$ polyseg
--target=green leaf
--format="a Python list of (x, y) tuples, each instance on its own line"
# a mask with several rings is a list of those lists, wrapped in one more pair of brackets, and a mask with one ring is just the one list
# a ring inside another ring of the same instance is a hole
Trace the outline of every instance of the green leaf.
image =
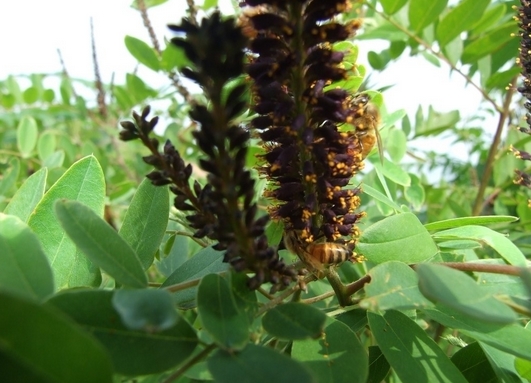
[(515, 369), (521, 377), (526, 379), (531, 382), (531, 361), (525, 360), (521, 358), (516, 358), (514, 365)]
[(53, 269), (56, 288), (61, 289), (66, 287), (99, 285), (101, 278), (101, 273), (81, 252), (77, 250), (74, 244), (68, 237), (56, 218), (53, 208), (55, 202), (62, 198), (76, 200), (92, 208), (99, 216), (103, 216), (105, 185), (102, 169), (94, 156), (88, 156), (74, 163), (48, 191), (37, 205), (29, 219), (28, 224), (38, 237)]
[(365, 383), (368, 375), (368, 358), (367, 353), (355, 333), (344, 324), (331, 318), (327, 318), (326, 324), (323, 337), (319, 340), (313, 340), (297, 341), (293, 342), (291, 353), (295, 359), (304, 363), (313, 373), (319, 383), (339, 383), (343, 382), (348, 383)]
[(423, 186), (419, 178), (415, 174), (410, 174), (411, 180), (411, 185), (405, 188), (404, 192), (404, 196), (407, 201), (411, 203), (414, 209), (419, 210), (421, 209), (426, 197), (425, 191)]
[(515, 364), (517, 359), (514, 356), (499, 350), (486, 344), (480, 341), (479, 343), (490, 363), (492, 368), (495, 372), (498, 378), (495, 382), (503, 382), (520, 383), (522, 382), (521, 378), (517, 372)]
[(387, 138), (385, 148), (394, 163), (399, 163), (405, 155), (407, 148), (407, 141), (405, 133), (399, 129), (391, 129)]
[(410, 186), (411, 182), (411, 178), (407, 172), (403, 167), (396, 164), (384, 158), (384, 162), (383, 166), (379, 161), (374, 162), (374, 166), (387, 178), (392, 181), (400, 185), (405, 186)]
[(436, 240), (459, 239), (468, 239), (475, 240), (484, 245), (486, 245), (492, 248), (497, 252), (508, 262), (513, 265), (521, 267), (526, 267), (526, 259), (519, 248), (510, 240), (504, 235), (486, 227), (474, 225), (468, 225), (439, 232), (433, 235)]
[(276, 307), (268, 311), (262, 319), (262, 324), (265, 330), (274, 337), (292, 340), (298, 340), (308, 338), (317, 338), (321, 336), (326, 319), (326, 315), (318, 309), (302, 303), (291, 302)]
[(445, 266), (432, 264), (421, 264), (416, 266), (416, 270), (419, 277), (419, 287), (421, 292), (427, 297), (433, 301), (442, 303), (447, 306), (464, 314), (480, 320), (496, 323), (513, 323), (516, 319), (516, 315), (509, 307), (497, 300), (490, 294), (479, 287), (476, 282), (464, 273)]
[(367, 55), (367, 57), (368, 61), (372, 68), (377, 69), (375, 70), (380, 70), (384, 69), (387, 63), (385, 59), (383, 54), (377, 54), (379, 53), (373, 51), (369, 51)]
[(28, 87), (23, 93), (23, 99), (26, 104), (32, 104), (36, 102), (39, 98), (39, 91), (34, 87)]
[(516, 37), (512, 37), (517, 33), (517, 24), (513, 22), (510, 22), (499, 27), (491, 31), (467, 45), (464, 49), (462, 57), (462, 62), (465, 64), (470, 64), (475, 62), (481, 58), (498, 50), (505, 44)]
[(42, 98), (44, 102), (51, 103), (53, 102), (55, 97), (55, 93), (53, 89), (45, 89), (43, 92)]
[(47, 259), (36, 236), (26, 224), (18, 218), (0, 213), (0, 265), (0, 288), (21, 294), (31, 298), (43, 299), (54, 292), (53, 275)]
[(421, 54), (426, 60), (427, 61), (438, 68), (441, 67), (440, 61), (438, 57), (426, 51), (422, 51)]
[(22, 103), (23, 99), (21, 89), (19, 85), (14, 76), (10, 75), (9, 75), (5, 81), (5, 85), (9, 93), (13, 96), (16, 101), (16, 103)]
[(4, 211), (7, 214), (16, 216), (25, 222), (27, 222), (32, 212), (43, 196), (45, 188), (47, 175), (47, 168), (42, 168), (26, 179), (26, 180), (20, 187), (10, 201)]
[[(223, 258), (223, 252), (217, 251), (209, 247), (200, 251), (183, 264), (165, 280), (160, 288), (167, 288), (173, 285), (199, 279), (208, 274), (224, 272), (229, 270), (229, 265), (222, 262)], [(176, 292), (172, 294), (175, 302), (179, 308), (185, 309), (195, 307), (196, 303), (197, 287), (193, 287)]]
[(169, 43), (163, 51), (161, 56), (161, 60), (160, 64), (162, 69), (166, 71), (171, 71), (175, 69), (179, 69), (191, 64), (184, 53), (183, 49), (174, 45), (174, 44)]
[(426, 229), (431, 231), (471, 225), (487, 225), (499, 223), (508, 223), (517, 221), (519, 217), (509, 216), (505, 216), (499, 215), (497, 216), (487, 216), (467, 217), (463, 217), (450, 219), (429, 223), (425, 225)]
[(473, 33), (478, 34), (487, 30), (493, 26), (498, 24), (500, 20), (506, 13), (506, 5), (502, 3), (494, 4), (484, 13), (482, 17), (473, 27)]
[(128, 243), (135, 252), (146, 271), (153, 262), (154, 256), (159, 247), (168, 224), (169, 208), (169, 195), (167, 187), (161, 187), (153, 186), (148, 179), (144, 179), (138, 188), (130, 204), (119, 232), (120, 236)]
[(398, 311), (391, 310), (382, 315), (369, 312), (368, 317), (371, 330), (382, 352), (391, 366), (402, 382), (433, 382), (466, 383), (467, 381), (456, 367), (448, 358), (441, 348), (413, 321), (404, 314)]
[(490, 76), (487, 80), (485, 85), (488, 90), (495, 88), (504, 90), (510, 84), (512, 79), (516, 76), (520, 74), (521, 68), (517, 66), (512, 68), (505, 71), (500, 71), (496, 72)]
[(401, 9), (407, 2), (407, 0), (381, 0), (380, 2), (382, 6), (385, 13), (389, 15), (392, 15)]
[(475, 342), (459, 350), (452, 356), (451, 360), (462, 373), (469, 383), (497, 383), (498, 381), (496, 375), (479, 343)]
[(387, 196), (376, 189), (366, 184), (365, 183), (362, 187), (363, 193), (388, 206), (392, 209), (396, 211), (400, 211), (401, 209), (399, 205), (389, 198)]
[(34, 118), (25, 116), (21, 119), (18, 125), (17, 130), (17, 147), (23, 158), (28, 158), (35, 147), (37, 142), (38, 134), (38, 130), (37, 123)]
[(138, 61), (154, 71), (158, 71), (160, 68), (160, 64), (159, 59), (154, 49), (144, 42), (143, 41), (131, 36), (125, 36), (125, 43), (126, 47), (133, 57), (137, 59)]
[(154, 290), (143, 289), (139, 290), (119, 290), (115, 291), (112, 299), (113, 306), (120, 315), (121, 320), (129, 329), (138, 330), (143, 330), (149, 332), (159, 332), (173, 327), (177, 321), (178, 317), (170, 294), (164, 290)]
[(444, 46), (457, 37), (464, 31), (468, 30), (481, 19), (485, 11), (491, 0), (463, 0), (454, 8), (444, 16), (437, 26), (436, 34), (441, 47)]
[(65, 158), (65, 152), (62, 150), (58, 150), (53, 153), (44, 160), (43, 166), (49, 168), (49, 169), (58, 168), (62, 166)]
[(463, 39), (459, 36), (458, 36), (444, 46), (443, 51), (444, 54), (453, 65), (456, 66), (460, 59), (464, 48)]
[(419, 119), (422, 118), (422, 109), (419, 107), (416, 118), (415, 137), (435, 135), (444, 131), (451, 127), (453, 128), (460, 120), (460, 115), (459, 111), (455, 110), (445, 113), (435, 111), (432, 106), (430, 106), (428, 116), (425, 122)]
[(209, 9), (217, 6), (218, 4), (218, 0), (204, 0), (203, 7), (202, 7), (205, 11)]
[(110, 356), (116, 372), (121, 374), (134, 375), (140, 375), (151, 374), (164, 371), (182, 362), (190, 357), (197, 345), (197, 337), (194, 331), (184, 319), (179, 317), (176, 324), (169, 329), (159, 332), (142, 331), (129, 329), (121, 322), (120, 317), (112, 305), (113, 292), (104, 290), (70, 290), (53, 297), (48, 303), (64, 312), (103, 344)]
[(386, 377), (390, 370), (390, 366), (385, 357), (378, 346), (369, 346), (369, 374), (368, 378), (367, 383), (381, 383)]
[[(503, 299), (507, 296), (520, 298), (525, 300), (529, 298), (529, 294), (523, 282), (523, 278), (515, 276), (501, 274), (474, 272), (477, 277), (477, 283), (481, 290), (492, 296), (499, 297)], [(486, 259), (484, 260), (476, 260), (475, 263), (492, 264), (497, 264), (502, 265), (506, 263), (500, 259)]]
[(53, 154), (57, 145), (55, 134), (49, 131), (45, 131), (44, 133), (40, 135), (37, 144), (37, 150), (40, 160), (44, 161)]
[(338, 314), (335, 318), (336, 320), (340, 321), (348, 326), (352, 331), (357, 332), (363, 329), (367, 325), (367, 321), (366, 310), (358, 309), (349, 309), (346, 311)]
[(202, 279), (198, 287), (197, 297), (198, 307), (198, 313), (202, 324), (205, 330), (208, 331), (215, 341), (222, 347), (229, 350), (240, 350), (244, 348), (248, 341), (249, 335), (249, 325), (247, 316), (237, 309), (231, 290), (227, 281), (218, 275), (214, 274), (209, 274)]
[(410, 0), (409, 7), (408, 16), (411, 28), (414, 32), (419, 33), (426, 27), (437, 20), (446, 7), (447, 3), (447, 0)]
[(134, 103), (137, 104), (145, 102), (148, 98), (156, 96), (158, 93), (148, 86), (141, 78), (134, 74), (128, 73), (126, 75), (126, 80), (127, 90)]
[(248, 344), (242, 352), (230, 352), (220, 349), (207, 360), (208, 367), (216, 383), (269, 383), (273, 382), (278, 383), (316, 383), (317, 381), (310, 374), (306, 368), (296, 361), (270, 348), (252, 344)]
[(60, 200), (55, 203), (55, 210), (62, 227), (78, 248), (95, 264), (111, 276), (119, 283), (127, 286), (139, 288), (147, 286), (147, 277), (135, 252), (113, 228), (88, 207), (77, 201)]
[(360, 307), (373, 311), (393, 309), (403, 310), (408, 309), (417, 309), (421, 307), (428, 307), (434, 305), (422, 295), (418, 288), (418, 278), (415, 272), (407, 265), (401, 262), (391, 261), (379, 265), (373, 268), (369, 272), (371, 282), (365, 285), (365, 298), (359, 303)]
[[(74, 383), (113, 382), (111, 364), (106, 353), (99, 343), (57, 312), (23, 299), (8, 295), (0, 291), (0, 345), (0, 359), (2, 359), (2, 376), (12, 382), (57, 382)], [(31, 380), (27, 380), (21, 376), (31, 376)], [(6, 357), (10, 362), (5, 363)]]
[(0, 181), (0, 196), (8, 196), (10, 191), (15, 184), (18, 178), (20, 170), (20, 162), (17, 157), (10, 158), (9, 164), (10, 170), (4, 173), (3, 177)]
[(448, 327), (459, 330), (464, 334), (498, 349), (513, 355), (521, 357), (527, 360), (531, 360), (531, 349), (529, 346), (531, 343), (531, 331), (526, 330), (519, 324), (502, 325), (502, 324), (489, 323), (481, 320), (477, 320), (446, 307), (437, 305), (436, 309), (422, 309), (422, 311), (432, 319)]
[(406, 263), (416, 263), (424, 261), (434, 256), (438, 250), (430, 235), (415, 215), (411, 213), (404, 213), (391, 216), (379, 221), (365, 229), (359, 239), (356, 249), (370, 261), (377, 264), (394, 260)]

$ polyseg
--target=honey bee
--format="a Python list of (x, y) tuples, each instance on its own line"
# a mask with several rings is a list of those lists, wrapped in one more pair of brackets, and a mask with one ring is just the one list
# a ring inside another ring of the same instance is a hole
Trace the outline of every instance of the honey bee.
[(370, 102), (370, 96), (363, 93), (354, 98), (350, 105), (354, 113), (353, 119), (350, 123), (355, 127), (354, 135), (358, 138), (362, 148), (362, 159), (366, 158), (376, 143), (378, 146), (378, 150), (381, 162), (383, 162), (383, 149), (382, 140), (378, 129), (381, 121), (379, 110), (374, 104)]
[(284, 242), (285, 246), (291, 253), (295, 254), (300, 258), (302, 262), (321, 275), (324, 269), (328, 266), (341, 264), (346, 261), (354, 261), (354, 253), (346, 246), (338, 243), (330, 242), (318, 242), (306, 243), (301, 239), (296, 231), (291, 230), (284, 233)]

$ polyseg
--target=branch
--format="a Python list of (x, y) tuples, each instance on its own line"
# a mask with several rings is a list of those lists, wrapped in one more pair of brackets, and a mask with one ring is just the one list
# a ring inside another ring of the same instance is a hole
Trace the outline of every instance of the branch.
[(215, 344), (211, 344), (204, 349), (180, 368), (163, 381), (163, 383), (170, 383), (176, 380), (190, 368), (204, 358), (217, 347)]
[(91, 46), (92, 48), (92, 56), (95, 78), (95, 87), (97, 91), (97, 102), (99, 113), (104, 120), (106, 120), (108, 113), (107, 106), (105, 102), (105, 91), (103, 87), (103, 82), (102, 82), (100, 73), (97, 59), (95, 41), (93, 24), (93, 20), (91, 17), (90, 20)]
[[(501, 137), (505, 123), (510, 113), (510, 106), (516, 87), (511, 85), (507, 91), (504, 98), (503, 109), (499, 111), (499, 118), (496, 132), (490, 147), (487, 160), (485, 166), (485, 168), (473, 207), (472, 214), (474, 216), (480, 215), (483, 205), (484, 194), (491, 177), (494, 162), (501, 139)], [(517, 78), (514, 78), (511, 84), (516, 82)]]
[[(437, 264), (453, 268), (458, 270), (465, 271), (469, 271), (491, 273), (509, 275), (516, 276), (520, 276), (522, 272), (523, 268), (518, 267), (509, 265), (497, 265), (493, 264), (473, 263), (449, 262), (442, 262)], [(414, 267), (417, 265), (413, 265), (413, 269)]]
[[(147, 30), (151, 40), (154, 49), (158, 56), (160, 57), (162, 53), (159, 42), (157, 38), (148, 15), (144, 0), (137, 0), (137, 5), (142, 17), (143, 23)], [(195, 101), (186, 88), (182, 84), (179, 79), (178, 75), (175, 71), (171, 71), (167, 74), (173, 85), (177, 90), (184, 98), (186, 102), (191, 106)], [(191, 2), (193, 7), (193, 0)], [(195, 13), (194, 15), (194, 21), (195, 19)], [(189, 5), (190, 8), (190, 2)]]
[(464, 78), (466, 82), (476, 89), (482, 94), (483, 98), (491, 104), (497, 112), (501, 113), (502, 111), (494, 99), (492, 99), (488, 93), (478, 85), (466, 74), (459, 68), (449, 60), (440, 52), (434, 50), (429, 43), (423, 40), (417, 35), (411, 32), (406, 28), (393, 20), (391, 17), (376, 9), (374, 5), (365, 0), (364, 3), (366, 5), (382, 17), (391, 24), (421, 45), (427, 50), (449, 66), (454, 71)]

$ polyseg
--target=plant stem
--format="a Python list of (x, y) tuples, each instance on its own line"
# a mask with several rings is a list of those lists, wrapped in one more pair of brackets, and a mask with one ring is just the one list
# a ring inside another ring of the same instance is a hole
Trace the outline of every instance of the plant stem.
[(176, 380), (190, 368), (204, 358), (212, 351), (217, 347), (215, 344), (211, 344), (204, 349), (180, 368), (163, 381), (163, 383), (170, 383)]
[(349, 294), (348, 293), (345, 285), (343, 285), (337, 272), (334, 268), (330, 268), (328, 275), (326, 277), (333, 289), (338, 299), (340, 306), (345, 307), (353, 304)]
[(417, 35), (413, 33), (406, 28), (395, 21), (389, 16), (382, 12), (376, 9), (374, 5), (370, 4), (367, 0), (363, 3), (373, 10), (391, 24), (421, 45), (432, 54), (445, 63), (454, 71), (464, 78), (466, 82), (476, 89), (482, 94), (483, 98), (491, 104), (497, 112), (501, 113), (502, 111), (494, 99), (493, 100), (486, 91), (478, 85), (466, 74), (459, 68), (449, 60), (440, 52), (434, 50), (429, 43), (423, 40)]
[[(505, 95), (503, 106), (503, 109), (498, 111), (499, 113), (499, 117), (498, 124), (495, 135), (490, 147), (483, 175), (478, 190), (471, 215), (475, 216), (480, 215), (482, 210), (485, 191), (490, 180), (491, 175), (495, 158), (498, 152), (498, 148), (501, 140), (501, 137), (505, 123), (510, 113), (509, 108), (516, 88), (511, 85)], [(515, 77), (511, 82), (511, 84), (515, 83), (517, 79)]]
[(453, 268), (458, 270), (465, 271), (483, 272), (490, 273), (509, 275), (516, 276), (520, 276), (523, 269), (519, 267), (508, 265), (498, 265), (492, 264), (474, 263), (448, 262), (442, 262), (437, 264)]
[[(263, 305), (256, 313), (255, 317), (258, 317), (265, 313), (265, 312), (281, 303), (283, 300), (287, 298), (301, 288), (301, 282), (293, 285), (287, 289), (278, 296)], [(310, 275), (305, 277), (303, 281), (304, 285), (316, 279), (314, 275)]]

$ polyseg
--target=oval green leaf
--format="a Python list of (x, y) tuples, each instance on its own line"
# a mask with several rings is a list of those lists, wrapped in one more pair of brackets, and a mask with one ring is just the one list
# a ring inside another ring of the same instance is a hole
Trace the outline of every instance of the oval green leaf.
[(31, 214), (38, 203), (43, 197), (46, 183), (47, 173), (47, 168), (41, 168), (27, 179), (20, 187), (12, 198), (4, 211), (7, 214), (16, 216), (25, 222), (27, 222)]
[(482, 244), (490, 247), (500, 254), (507, 262), (515, 266), (522, 267), (527, 267), (527, 262), (525, 257), (519, 248), (509, 239), (504, 235), (486, 227), (474, 225), (468, 225), (439, 232), (434, 235), (435, 239), (449, 240), (458, 239), (464, 239), (475, 240)]
[(153, 262), (154, 256), (159, 247), (168, 224), (169, 208), (169, 195), (167, 187), (159, 187), (152, 185), (149, 180), (144, 179), (138, 188), (130, 204), (119, 232), (120, 236), (130, 245), (137, 255), (145, 271)]
[(319, 383), (362, 383), (366, 382), (368, 375), (368, 355), (355, 333), (345, 324), (328, 317), (323, 337), (319, 340), (294, 341), (292, 348), (292, 357), (301, 362), (311, 370)]
[(405, 186), (410, 186), (411, 182), (411, 179), (407, 171), (404, 170), (404, 168), (384, 158), (384, 164), (382, 165), (379, 161), (375, 161), (373, 164), (378, 171), (382, 173), (385, 177), (394, 182), (400, 185)]
[(425, 227), (426, 229), (431, 231), (471, 225), (487, 225), (499, 223), (508, 223), (517, 221), (519, 217), (509, 216), (503, 216), (489, 216), (467, 217), (463, 217), (439, 221), (426, 224)]
[(451, 360), (462, 373), (469, 383), (494, 383), (498, 382), (496, 375), (479, 343), (478, 342), (474, 342), (459, 350), (451, 357)]
[(37, 150), (40, 160), (44, 161), (53, 154), (57, 146), (57, 142), (55, 134), (49, 131), (45, 131), (44, 133), (40, 135), (38, 141), (37, 146)]
[(501, 49), (503, 45), (510, 41), (517, 32), (517, 23), (511, 22), (506, 24), (505, 24), (479, 38), (467, 45), (464, 49), (462, 57), (462, 62), (465, 64), (470, 64), (475, 62), (481, 58)]
[(449, 359), (441, 348), (413, 321), (400, 311), (391, 310), (382, 315), (369, 312), (368, 317), (371, 330), (383, 354), (402, 382), (429, 382), (468, 383), (462, 374)]
[(221, 347), (230, 350), (240, 350), (244, 348), (248, 341), (249, 337), (249, 324), (247, 315), (237, 309), (232, 292), (227, 281), (218, 275), (214, 274), (209, 274), (202, 279), (198, 287), (197, 297), (199, 317), (204, 328)]
[(441, 47), (443, 47), (461, 34), (461, 32), (469, 30), (472, 27), (480, 20), (491, 0), (464, 0), (444, 16), (437, 26), (436, 34)]
[(171, 296), (166, 290), (154, 290), (142, 289), (140, 290), (119, 290), (115, 291), (112, 299), (113, 306), (120, 315), (122, 322), (129, 328), (135, 330), (143, 330), (149, 332), (158, 332), (170, 328), (176, 323), (178, 316), (173, 304)]
[(509, 307), (497, 300), (490, 294), (479, 287), (476, 282), (464, 273), (445, 266), (432, 264), (421, 264), (416, 266), (416, 270), (419, 277), (419, 286), (420, 290), (425, 296), (433, 301), (439, 302), (462, 313), (481, 320), (496, 323), (513, 323), (516, 319), (516, 315)]
[(33, 298), (42, 299), (52, 294), (54, 290), (52, 270), (37, 238), (28, 226), (17, 217), (6, 215), (0, 212), (0, 265), (0, 288)]
[(101, 282), (101, 273), (82, 253), (77, 250), (74, 244), (67, 236), (57, 219), (53, 207), (55, 202), (62, 198), (76, 200), (88, 206), (100, 216), (103, 215), (105, 191), (105, 184), (102, 169), (94, 156), (88, 156), (74, 163), (47, 192), (35, 208), (29, 219), (28, 224), (38, 237), (53, 269), (56, 288), (60, 289), (68, 287), (83, 286), (96, 286)]
[[(198, 280), (207, 274), (224, 272), (229, 270), (229, 265), (223, 262), (223, 252), (217, 251), (209, 247), (198, 252), (190, 259), (184, 263), (171, 274), (162, 285), (161, 288), (169, 288), (171, 292), (171, 286), (194, 280)], [(197, 287), (193, 287), (178, 291), (172, 294), (174, 300), (178, 307), (184, 309), (191, 308), (196, 306)]]
[(365, 229), (360, 238), (356, 248), (363, 255), (370, 261), (377, 264), (394, 260), (406, 263), (416, 263), (424, 261), (434, 256), (438, 250), (430, 235), (415, 215), (411, 213), (403, 213), (388, 217), (376, 223)]
[(385, 150), (390, 154), (391, 160), (395, 163), (399, 163), (405, 155), (407, 148), (407, 141), (405, 133), (400, 129), (390, 129), (388, 137), (386, 140)]
[(160, 68), (160, 64), (159, 59), (154, 49), (144, 42), (138, 39), (131, 36), (125, 36), (125, 43), (126, 47), (133, 57), (137, 59), (138, 61), (154, 71), (158, 71)]
[(292, 340), (299, 340), (307, 338), (317, 338), (321, 336), (326, 319), (326, 315), (318, 309), (302, 303), (291, 302), (276, 307), (268, 311), (262, 319), (262, 323), (265, 330), (270, 334), (275, 337)]
[(408, 15), (411, 29), (417, 33), (421, 32), (426, 27), (436, 21), (446, 7), (447, 3), (447, 0), (410, 0)]
[(97, 341), (82, 331), (73, 323), (58, 312), (39, 306), (34, 303), (0, 292), (0, 344), (2, 344), (2, 363), (7, 358), (11, 362), (2, 364), (2, 375), (3, 379), (10, 377), (9, 382), (28, 382), (27, 377), (32, 376), (32, 381), (45, 382), (86, 383), (100, 382), (105, 383), (113, 382), (111, 363), (105, 351)]
[(139, 288), (147, 286), (147, 278), (136, 254), (112, 227), (88, 207), (76, 201), (60, 200), (55, 203), (56, 214), (62, 227), (78, 248), (95, 264), (111, 276), (119, 283), (127, 286)]
[(113, 292), (102, 290), (70, 290), (54, 297), (48, 302), (65, 313), (103, 344), (110, 356), (116, 372), (121, 374), (134, 375), (145, 375), (164, 371), (182, 362), (190, 357), (197, 345), (197, 337), (194, 330), (184, 319), (179, 317), (176, 324), (169, 329), (159, 332), (151, 332), (128, 329), (120, 320), (120, 316), (113, 307), (112, 302)]
[(383, 8), (385, 13), (389, 15), (392, 15), (401, 9), (407, 2), (407, 0), (381, 0), (380, 2)]
[(531, 343), (531, 331), (527, 330), (519, 324), (514, 324), (506, 325), (487, 322), (475, 319), (445, 306), (437, 305), (436, 309), (423, 309), (423, 312), (431, 318), (447, 327), (460, 330), (462, 333), (487, 344), (497, 349), (531, 361), (531, 349), (529, 346)]
[(31, 117), (25, 116), (20, 121), (17, 128), (17, 147), (23, 158), (28, 158), (35, 147), (37, 142), (38, 134), (38, 130), (37, 123), (35, 119)]
[(296, 361), (270, 348), (252, 344), (248, 344), (242, 352), (228, 352), (220, 349), (208, 359), (207, 364), (210, 371), (216, 382), (221, 383), (268, 383), (272, 382), (279, 383), (316, 383), (317, 381), (312, 376), (306, 368)]
[(6, 172), (4, 172), (3, 177), (0, 181), (0, 196), (4, 196), (8, 197), (10, 193), (9, 193), (15, 184), (18, 178), (20, 170), (20, 161), (14, 157), (10, 159), (9, 164), (10, 169)]
[(368, 272), (371, 277), (371, 282), (365, 285), (366, 296), (360, 303), (360, 307), (373, 311), (393, 309), (402, 310), (433, 306), (433, 304), (422, 295), (418, 288), (418, 278), (415, 272), (407, 265), (401, 262), (392, 261), (381, 264), (373, 268)]

